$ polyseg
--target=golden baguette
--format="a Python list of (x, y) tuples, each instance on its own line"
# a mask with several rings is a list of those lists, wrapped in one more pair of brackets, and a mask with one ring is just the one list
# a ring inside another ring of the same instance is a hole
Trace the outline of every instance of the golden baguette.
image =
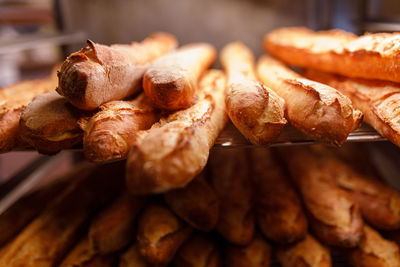
[(216, 194), (213, 189), (206, 180), (204, 171), (202, 172), (190, 183), (185, 187), (181, 189), (178, 189), (167, 192), (164, 196), (165, 201), (172, 211), (173, 211), (183, 220), (196, 229), (206, 232), (210, 231), (216, 227), (219, 215), (219, 201)]
[(80, 127), (84, 131), (83, 142), (84, 153), (86, 158), (93, 162), (107, 162), (116, 160), (125, 159), (134, 142), (137, 132), (141, 130), (148, 130), (159, 118), (159, 113), (154, 109), (146, 96), (142, 94), (133, 100), (127, 101), (111, 101), (100, 106), (100, 111), (90, 118), (83, 118), (78, 122)]
[(176, 255), (173, 262), (173, 266), (178, 267), (222, 267), (222, 258), (220, 249), (216, 242), (206, 235), (200, 233), (196, 233), (183, 243), (183, 244)]
[(29, 146), (19, 136), (19, 120), (22, 113), (26, 106), (38, 95), (49, 92), (55, 89), (57, 85), (57, 79), (56, 72), (59, 66), (55, 66), (51, 74), (47, 78), (41, 79), (24, 81), (0, 90), (0, 153), (8, 152), (16, 148)]
[(95, 251), (102, 255), (111, 253), (120, 250), (129, 244), (134, 238), (135, 230), (134, 225), (137, 215), (145, 202), (145, 198), (131, 196), (126, 193), (124, 193), (112, 203), (97, 215), (97, 216), (91, 223), (88, 235), (91, 248)]
[(275, 93), (275, 92), (258, 81), (255, 74), (255, 60), (253, 54), (250, 49), (241, 42), (238, 41), (227, 44), (221, 51), (220, 60), (228, 78), (228, 88), (225, 101), (228, 115), (236, 127), (248, 140), (254, 144), (265, 144), (269, 143), (278, 137), (287, 122), (284, 116), (284, 100)]
[(22, 139), (31, 145), (41, 153), (51, 155), (59, 152), (60, 150), (72, 147), (82, 140), (83, 133), (78, 126), (78, 119), (85, 114), (74, 107), (63, 97), (54, 91), (37, 96), (25, 109), (21, 115), (19, 125), (20, 134)]
[(242, 149), (215, 149), (210, 155), (209, 165), (211, 175), (210, 180), (220, 202), (220, 213), (216, 228), (216, 231), (231, 243), (239, 245), (246, 245), (250, 243), (253, 237), (255, 225), (255, 217), (252, 208), (252, 191), (250, 177), (251, 172), (248, 157), (247, 151)]
[(56, 266), (77, 240), (93, 214), (115, 196), (122, 186), (121, 164), (117, 165), (105, 165), (93, 170), (93, 166), (89, 166), (85, 165), (78, 174), (70, 178), (75, 180), (36, 218), (13, 240), (8, 244), (5, 251), (0, 259), (0, 266), (18, 267), (20, 266), (45, 267)]
[(396, 267), (400, 266), (400, 253), (399, 246), (395, 243), (383, 238), (380, 234), (369, 226), (365, 225), (364, 227), (365, 237), (361, 242), (358, 247), (350, 251), (349, 256), (349, 260), (352, 265), (356, 267)]
[(250, 149), (250, 156), (252, 164), (252, 172), (251, 179), (253, 184), (254, 206), (257, 224), (261, 232), (269, 239), (275, 242), (283, 244), (295, 242), (304, 238), (307, 232), (307, 220), (300, 200), (279, 163), (274, 158), (274, 156), (270, 150), (263, 148)]
[(278, 260), (282, 267), (328, 267), (332, 266), (330, 253), (328, 248), (321, 244), (315, 239), (311, 235), (307, 234), (307, 236), (301, 241), (297, 243), (291, 245), (287, 245), (278, 247), (277, 252), (277, 256)]
[(291, 28), (281, 28), (273, 31), (267, 34), (264, 39), (264, 48), (268, 53), (290, 65), (306, 67), (341, 74), (346, 76), (386, 80), (400, 82), (400, 66), (397, 59), (400, 53), (400, 33), (389, 33), (365, 34), (359, 37), (353, 34), (339, 30), (321, 31), (317, 32), (301, 27), (293, 27)]
[(64, 96), (76, 107), (83, 110), (94, 110), (102, 104), (110, 101), (123, 99), (136, 93), (141, 89), (142, 77), (150, 62), (173, 49), (177, 46), (177, 40), (173, 35), (166, 33), (156, 33), (151, 35), (139, 43), (134, 42), (129, 45), (123, 45), (117, 44), (109, 46), (98, 44), (88, 40), (88, 46), (82, 49), (78, 52), (72, 53), (64, 62), (58, 75), (59, 79), (57, 91), (59, 94)]
[(211, 70), (204, 75), (200, 83), (201, 96), (197, 103), (188, 109), (176, 112), (154, 124), (148, 131), (143, 131), (134, 144), (128, 156), (127, 164), (126, 181), (128, 190), (135, 194), (161, 193), (171, 189), (183, 187), (199, 174), (206, 164), (210, 149), (218, 136), (225, 126), (228, 120), (225, 110), (224, 98), (226, 82), (223, 73), (217, 70)]
[(263, 56), (259, 61), (257, 67), (257, 73), (260, 80), (267, 86), (268, 86), (284, 99), (286, 103), (286, 117), (292, 125), (313, 138), (339, 146), (346, 140), (349, 133), (359, 127), (362, 119), (362, 113), (353, 107), (350, 99), (332, 87), (306, 79), (288, 68), (280, 62), (268, 56)]
[(336, 172), (330, 168), (324, 165), (319, 155), (315, 154), (312, 150), (308, 148), (293, 147), (281, 149), (279, 151), (286, 163), (291, 174), (291, 177), (299, 192), (302, 198), (309, 215), (309, 221), (310, 227), (318, 239), (327, 244), (344, 247), (354, 247), (358, 245), (363, 236), (363, 222), (360, 209), (358, 205), (352, 198), (350, 194), (336, 184), (335, 178)]
[(137, 243), (139, 251), (149, 263), (156, 265), (166, 265), (171, 262), (181, 245), (190, 235), (192, 231), (191, 227), (186, 225), (167, 208), (165, 206), (158, 204), (149, 204), (142, 212), (138, 220), (137, 239)]
[(111, 267), (115, 266), (116, 259), (116, 255), (99, 255), (93, 250), (87, 237), (83, 237), (68, 254), (59, 266), (62, 267)]
[(225, 262), (226, 266), (233, 267), (269, 267), (271, 263), (271, 247), (269, 243), (259, 235), (255, 235), (251, 243), (246, 246), (236, 246), (228, 243), (225, 253)]
[(398, 146), (400, 146), (400, 124), (398, 123), (400, 116), (398, 107), (400, 104), (400, 86), (395, 83), (382, 81), (350, 78), (313, 70), (306, 70), (304, 74), (309, 78), (336, 88), (351, 99), (355, 107), (361, 110), (364, 114), (365, 122), (369, 124), (377, 130), (382, 135)]
[(137, 245), (136, 243), (131, 246), (124, 252), (120, 254), (119, 263), (118, 267), (150, 267), (151, 265), (152, 264), (147, 263), (145, 259), (140, 253)]
[(143, 79), (143, 90), (157, 108), (168, 110), (175, 110), (187, 108), (195, 103), (197, 96), (198, 81), (202, 73), (215, 62), (216, 54), (216, 50), (212, 45), (205, 43), (193, 43), (195, 44), (185, 45), (170, 53), (161, 57), (153, 62), (145, 73)]

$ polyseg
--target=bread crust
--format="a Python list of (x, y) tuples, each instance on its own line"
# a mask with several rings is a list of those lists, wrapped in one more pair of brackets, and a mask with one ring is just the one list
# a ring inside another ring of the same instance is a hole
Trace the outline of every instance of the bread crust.
[(250, 150), (252, 166), (252, 173), (251, 178), (253, 185), (254, 207), (257, 223), (260, 230), (268, 239), (281, 244), (285, 244), (295, 242), (304, 238), (307, 232), (307, 220), (300, 200), (297, 194), (283, 170), (278, 161), (274, 159), (274, 156), (270, 150), (263, 148), (255, 148)]
[(400, 33), (384, 33), (370, 34), (368, 33), (358, 37), (353, 34), (339, 30), (321, 31), (317, 32), (301, 27), (290, 27), (277, 29), (267, 34), (264, 38), (263, 46), (268, 53), (290, 65), (306, 67), (340, 74), (351, 77), (357, 77), (369, 79), (377, 79), (400, 82), (400, 66), (397, 62), (400, 55), (400, 48), (399, 44), (400, 38)]
[(136, 243), (131, 246), (124, 252), (120, 254), (119, 261), (119, 267), (150, 267), (151, 265), (146, 262), (144, 257), (139, 253), (139, 249)]
[(148, 98), (143, 93), (133, 100), (127, 101), (112, 101), (100, 106), (100, 111), (91, 117), (87, 118), (81, 118), (78, 123), (80, 127), (84, 132), (83, 139), (83, 146), (85, 157), (92, 162), (108, 162), (127, 158), (129, 151), (132, 147), (138, 131), (149, 129), (160, 117), (159, 112), (153, 108)]
[(140, 253), (146, 260), (148, 262), (155, 265), (166, 265), (171, 262), (181, 245), (190, 235), (192, 231), (191, 227), (186, 225), (167, 208), (163, 205), (153, 203), (155, 204), (149, 204), (143, 211), (138, 221), (137, 238), (137, 243)]
[(163, 56), (153, 62), (145, 73), (143, 79), (143, 90), (157, 108), (168, 110), (175, 110), (187, 108), (194, 104), (197, 98), (198, 82), (201, 75), (206, 69), (210, 67), (215, 60), (216, 56), (216, 50), (212, 45), (205, 43), (196, 43), (183, 46), (173, 52)]
[(213, 189), (206, 180), (204, 172), (202, 172), (191, 182), (185, 187), (180, 189), (172, 190), (164, 194), (164, 198), (169, 207), (173, 211), (183, 220), (196, 229), (206, 232), (208, 232), (215, 228), (219, 217), (219, 201)]
[(272, 89), (286, 101), (286, 117), (293, 126), (315, 139), (340, 146), (346, 140), (349, 133), (358, 128), (362, 120), (362, 113), (353, 107), (350, 99), (332, 87), (306, 79), (291, 70), (280, 62), (268, 56), (264, 56), (258, 61), (257, 72), (258, 76), (263, 83)]
[(366, 225), (364, 227), (365, 236), (357, 248), (353, 249), (349, 254), (349, 260), (352, 265), (358, 267), (391, 267), (400, 266), (400, 253), (399, 248), (397, 244), (391, 241), (384, 239), (377, 231)]
[(116, 44), (109, 46), (98, 44), (88, 40), (88, 46), (82, 49), (78, 52), (72, 53), (64, 62), (58, 75), (59, 79), (57, 90), (59, 94), (66, 97), (70, 103), (82, 110), (94, 110), (102, 104), (114, 100), (120, 100), (136, 93), (141, 89), (142, 77), (150, 62), (173, 49), (177, 46), (177, 40), (173, 35), (166, 33), (154, 33), (139, 43), (134, 42), (129, 45)]
[(221, 63), (228, 77), (228, 89), (226, 95), (226, 102), (227, 112), (231, 120), (236, 127), (248, 140), (254, 144), (268, 144), (278, 137), (287, 122), (284, 116), (284, 100), (275, 93), (275, 92), (258, 81), (255, 74), (255, 60), (251, 50), (242, 43), (238, 41), (227, 45), (222, 49), (220, 57)]
[(210, 176), (210, 180), (220, 202), (220, 215), (216, 227), (216, 231), (231, 243), (239, 245), (248, 245), (251, 241), (253, 237), (255, 228), (255, 218), (252, 205), (252, 188), (250, 179), (251, 171), (247, 151), (242, 149), (215, 149), (210, 155), (209, 164)]
[(307, 148), (294, 147), (279, 150), (288, 167), (293, 181), (303, 200), (306, 210), (307, 208), (310, 227), (314, 234), (322, 241), (327, 244), (343, 247), (354, 247), (358, 245), (363, 236), (363, 222), (360, 209), (358, 205), (346, 191), (342, 189), (336, 184), (335, 177), (335, 170), (328, 166), (321, 160), (319, 155), (315, 154), (311, 149)]
[(24, 110), (20, 117), (19, 126), (19, 131), (22, 139), (36, 149), (41, 153), (51, 155), (57, 153), (62, 149), (69, 148), (81, 142), (83, 134), (77, 123), (80, 117), (86, 114), (71, 105), (66, 99), (54, 91), (37, 96)]
[(382, 81), (361, 79), (352, 78), (348, 78), (341, 76), (313, 70), (307, 70), (303, 73), (311, 79), (324, 83), (336, 88), (351, 99), (354, 105), (364, 113), (364, 120), (378, 131), (383, 136), (387, 138), (393, 143), (400, 147), (400, 130), (398, 105), (400, 105), (400, 86), (395, 83)]
[(225, 90), (225, 78), (221, 71), (211, 70), (205, 74), (200, 84), (200, 88), (203, 94), (195, 105), (185, 110), (176, 112), (154, 124), (149, 130), (141, 132), (134, 144), (128, 156), (126, 172), (126, 181), (128, 190), (135, 194), (161, 193), (171, 189), (183, 187), (191, 181), (205, 167), (208, 157), (209, 151), (216, 139), (227, 123), (227, 116), (225, 112), (224, 94)]
[(321, 244), (313, 237), (308, 233), (305, 238), (301, 241), (297, 243), (290, 245), (283, 246), (279, 246), (277, 250), (277, 257), (280, 264), (284, 267), (329, 267), (332, 265), (331, 261), (330, 252), (328, 248)]

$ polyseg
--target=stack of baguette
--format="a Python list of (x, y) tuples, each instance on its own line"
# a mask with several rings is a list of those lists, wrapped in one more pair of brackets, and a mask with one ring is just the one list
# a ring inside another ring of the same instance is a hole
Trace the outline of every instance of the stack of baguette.
[[(274, 266), (278, 263), (284, 267), (329, 267), (336, 261), (331, 256), (331, 251), (354, 266), (400, 266), (400, 253), (398, 244), (384, 237), (379, 231), (384, 230), (386, 234), (400, 229), (400, 193), (386, 185), (370, 173), (362, 173), (342, 159), (343, 153), (322, 146), (286, 148), (273, 151), (265, 148), (237, 149), (217, 149), (212, 151), (206, 171), (202, 172), (184, 188), (171, 190), (161, 195), (131, 195), (123, 184), (124, 162), (98, 166), (84, 162), (57, 181), (20, 201), (0, 216), (0, 266), (60, 266), (65, 267), (102, 266), (178, 266), (220, 266), (259, 267)], [(27, 212), (32, 216), (16, 217)]]

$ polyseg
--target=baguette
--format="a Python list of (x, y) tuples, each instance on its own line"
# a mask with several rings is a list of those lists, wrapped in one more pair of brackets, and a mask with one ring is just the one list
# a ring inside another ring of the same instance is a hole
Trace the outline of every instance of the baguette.
[(191, 227), (187, 226), (167, 208), (165, 206), (158, 204), (149, 204), (144, 210), (138, 220), (137, 243), (139, 251), (146, 260), (148, 262), (155, 265), (166, 265), (171, 262), (174, 256), (182, 244), (190, 235), (192, 231)]
[[(101, 207), (106, 204), (109, 200), (115, 196), (122, 186), (122, 176), (118, 170), (122, 165), (114, 165), (102, 166), (94, 170), (92, 166), (82, 170), (77, 177), (70, 177), (78, 180), (71, 184), (36, 218), (13, 240), (7, 245), (6, 250), (0, 259), (0, 266), (18, 267), (21, 266), (38, 266), (45, 267), (56, 266), (73, 245), (80, 238), (80, 234), (87, 224), (91, 216)], [(110, 179), (111, 175), (114, 179)]]
[(350, 99), (331, 87), (304, 78), (291, 70), (278, 61), (267, 56), (263, 56), (258, 62), (257, 71), (259, 78), (264, 84), (272, 89), (286, 101), (286, 117), (292, 125), (313, 138), (340, 146), (347, 138), (350, 132), (359, 127), (362, 119), (362, 113), (353, 107)]
[(216, 227), (216, 231), (231, 243), (238, 245), (246, 245), (250, 243), (253, 237), (255, 225), (255, 218), (252, 206), (252, 191), (250, 178), (250, 167), (247, 155), (247, 151), (242, 149), (234, 149), (220, 150), (216, 149), (211, 153), (209, 163), (211, 175), (211, 183), (220, 201), (220, 215)]
[(19, 125), (20, 134), (22, 139), (34, 147), (41, 153), (50, 155), (57, 153), (62, 149), (69, 148), (79, 143), (82, 139), (83, 133), (78, 126), (78, 119), (85, 114), (71, 105), (65, 98), (53, 91), (36, 97), (25, 109), (21, 115)]
[(198, 233), (191, 236), (188, 240), (184, 242), (182, 246), (179, 250), (173, 262), (173, 266), (178, 267), (221, 267), (222, 265), (221, 253), (219, 247), (214, 240), (203, 234)]
[(127, 164), (126, 181), (128, 190), (135, 194), (161, 193), (171, 189), (183, 187), (191, 181), (205, 166), (208, 158), (209, 152), (217, 137), (226, 125), (228, 119), (225, 110), (224, 96), (225, 92), (225, 79), (223, 73), (214, 69), (205, 74), (200, 83), (200, 88), (203, 95), (196, 104), (185, 110), (179, 111), (161, 120), (155, 124), (147, 131), (143, 131), (136, 140), (128, 156)]
[(121, 253), (119, 260), (119, 267), (150, 267), (151, 265), (146, 262), (144, 258), (139, 252), (139, 250), (137, 244), (135, 243), (126, 250), (125, 252)]
[(197, 43), (184, 46), (154, 61), (145, 73), (143, 79), (143, 90), (157, 108), (168, 110), (175, 110), (187, 108), (195, 103), (197, 95), (197, 86), (199, 78), (204, 71), (215, 61), (216, 55), (216, 50), (212, 45), (205, 43)]
[(400, 85), (390, 82), (363, 79), (349, 78), (313, 70), (306, 70), (305, 75), (309, 78), (336, 88), (351, 99), (354, 105), (364, 113), (365, 122), (369, 124), (383, 136), (390, 140), (394, 145), (400, 146), (400, 130), (398, 106), (400, 105)]
[(79, 120), (79, 126), (84, 131), (83, 142), (84, 153), (86, 158), (93, 162), (106, 162), (124, 159), (128, 156), (128, 152), (132, 146), (138, 131), (149, 129), (159, 118), (159, 113), (154, 109), (146, 96), (142, 94), (135, 99), (130, 101), (115, 101), (109, 102), (100, 106), (100, 111), (90, 118), (83, 118)]
[(383, 238), (381, 235), (370, 227), (366, 225), (364, 227), (365, 236), (357, 248), (353, 249), (349, 254), (349, 260), (352, 265), (356, 267), (395, 267), (400, 266), (400, 253), (398, 245), (395, 243)]
[(116, 259), (115, 255), (99, 255), (91, 248), (90, 243), (87, 237), (83, 237), (78, 243), (68, 254), (59, 266), (62, 267), (111, 267), (115, 266)]
[(273, 31), (266, 35), (264, 39), (264, 48), (268, 53), (290, 65), (300, 66), (330, 72), (341, 74), (346, 76), (370, 79), (379, 79), (400, 82), (400, 66), (397, 59), (400, 53), (400, 33), (388, 33), (366, 34), (359, 37), (353, 34), (339, 30), (322, 31), (316, 32), (300, 27), (293, 27), (291, 28), (281, 28)]
[(336, 172), (324, 164), (319, 155), (315, 154), (312, 150), (304, 148), (292, 148), (290, 149), (281, 149), (279, 150), (289, 169), (292, 179), (298, 190), (302, 198), (309, 215), (309, 221), (311, 229), (317, 237), (323, 242), (327, 244), (343, 247), (354, 247), (358, 245), (363, 236), (363, 222), (359, 206), (346, 191), (342, 189), (336, 184), (335, 179)]
[(21, 82), (6, 88), (2, 88), (0, 91), (0, 153), (8, 152), (14, 149), (29, 146), (19, 137), (19, 120), (22, 113), (26, 106), (38, 95), (49, 92), (55, 89), (57, 85), (56, 73), (57, 65), (48, 77), (43, 79), (31, 80)]
[(88, 39), (88, 46), (75, 53), (72, 53), (64, 62), (58, 75), (59, 80), (57, 90), (59, 94), (66, 97), (70, 103), (82, 110), (93, 110), (97, 108), (102, 104), (114, 100), (120, 100), (130, 96), (136, 93), (141, 89), (142, 77), (150, 62), (173, 49), (177, 46), (177, 41), (174, 36), (166, 33), (156, 33), (151, 35), (140, 43), (135, 42), (129, 45), (115, 45), (107, 46), (94, 43)]
[(178, 189), (167, 192), (164, 196), (165, 201), (173, 212), (178, 215), (184, 221), (194, 228), (206, 232), (208, 232), (215, 228), (219, 215), (219, 201), (213, 189), (206, 180), (204, 171), (202, 172), (190, 183), (185, 187), (181, 189)]
[(233, 267), (269, 267), (271, 263), (271, 247), (269, 243), (259, 235), (255, 235), (255, 236), (249, 245), (243, 247), (230, 244), (228, 244), (226, 249), (225, 260), (226, 266)]
[(236, 127), (248, 140), (254, 144), (267, 144), (276, 139), (279, 135), (287, 122), (284, 116), (284, 100), (277, 95), (274, 91), (266, 87), (257, 80), (255, 73), (255, 59), (250, 49), (240, 42), (234, 42), (227, 45), (222, 49), (220, 58), (222, 66), (227, 74), (229, 84), (225, 99), (227, 112), (231, 120)]
[(102, 211), (91, 223), (88, 234), (90, 245), (93, 251), (103, 255), (115, 252), (127, 246), (134, 238), (134, 224), (136, 217), (143, 205), (145, 200), (139, 197), (134, 197), (124, 193), (119, 197), (109, 206)]
[(307, 234), (307, 236), (301, 241), (297, 243), (290, 245), (285, 245), (278, 247), (277, 252), (277, 256), (278, 260), (282, 267), (328, 267), (332, 266), (331, 260), (330, 253), (328, 248), (321, 244), (315, 239), (311, 235)]
[(285, 244), (295, 242), (304, 238), (307, 232), (307, 221), (300, 200), (279, 163), (275, 160), (273, 155), (270, 150), (263, 148), (256, 148), (251, 150), (252, 173), (251, 178), (253, 185), (256, 220), (260, 230), (268, 239), (281, 244)]

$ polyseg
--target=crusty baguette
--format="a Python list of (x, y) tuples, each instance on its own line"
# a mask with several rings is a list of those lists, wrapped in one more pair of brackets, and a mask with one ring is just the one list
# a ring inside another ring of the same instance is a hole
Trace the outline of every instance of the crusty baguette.
[(65, 98), (53, 91), (48, 93), (37, 96), (25, 109), (21, 115), (19, 125), (20, 134), (22, 139), (31, 145), (41, 153), (46, 154), (54, 154), (65, 148), (69, 148), (80, 142), (82, 139), (83, 133), (77, 123), (79, 118), (86, 114), (71, 105)]
[(192, 231), (191, 227), (187, 226), (166, 207), (160, 204), (157, 204), (149, 204), (143, 211), (138, 220), (137, 239), (137, 244), (140, 252), (149, 263), (156, 265), (166, 265), (171, 262), (175, 254), (183, 243), (190, 235)]
[(111, 101), (100, 106), (100, 111), (89, 118), (83, 118), (79, 121), (79, 125), (84, 132), (83, 141), (83, 146), (85, 157), (92, 162), (106, 162), (124, 159), (127, 157), (129, 151), (132, 146), (138, 131), (149, 129), (159, 118), (159, 113), (154, 109), (146, 96), (142, 94), (135, 99), (130, 101)]
[(399, 246), (395, 243), (383, 238), (380, 234), (369, 226), (365, 225), (364, 228), (365, 236), (357, 248), (353, 249), (349, 254), (349, 260), (352, 265), (356, 267), (396, 267), (400, 266), (400, 253)]
[(272, 89), (285, 100), (286, 106), (286, 117), (291, 124), (313, 138), (340, 146), (347, 138), (350, 132), (359, 127), (362, 119), (362, 113), (353, 107), (350, 99), (333, 88), (304, 78), (287, 67), (280, 62), (268, 56), (264, 56), (258, 61), (257, 73), (261, 81)]
[(321, 244), (315, 239), (311, 235), (307, 234), (307, 236), (301, 241), (297, 243), (290, 245), (286, 245), (278, 247), (277, 252), (277, 256), (278, 260), (282, 267), (329, 267), (332, 265), (331, 260), (330, 253), (328, 248)]
[(253, 237), (255, 225), (255, 218), (252, 206), (252, 190), (250, 178), (251, 171), (248, 159), (248, 155), (246, 150), (234, 148), (236, 149), (215, 149), (210, 155), (209, 165), (211, 176), (211, 183), (220, 201), (220, 216), (215, 230), (222, 235), (225, 239), (234, 244), (241, 245), (246, 245), (250, 243)]
[(195, 105), (185, 110), (179, 111), (161, 120), (155, 124), (147, 131), (143, 131), (134, 144), (128, 156), (126, 179), (128, 190), (136, 194), (159, 193), (175, 188), (183, 187), (191, 181), (206, 165), (210, 149), (218, 136), (225, 126), (228, 120), (225, 110), (224, 98), (226, 82), (223, 73), (217, 70), (211, 70), (204, 75), (200, 83), (200, 93), (203, 94)]
[(114, 100), (120, 100), (136, 93), (141, 89), (142, 77), (150, 62), (168, 52), (177, 46), (177, 41), (174, 36), (166, 33), (156, 33), (151, 35), (140, 43), (135, 42), (129, 45), (115, 45), (107, 46), (94, 43), (88, 39), (88, 46), (75, 53), (72, 53), (64, 62), (58, 75), (59, 79), (57, 92), (67, 98), (72, 104), (80, 109), (87, 110), (94, 110), (102, 104)]
[(72, 183), (36, 218), (13, 240), (7, 245), (6, 250), (0, 259), (0, 266), (18, 267), (23, 266), (35, 266), (47, 267), (56, 266), (77, 240), (93, 214), (115, 196), (122, 186), (121, 164), (116, 165), (106, 165), (98, 167), (94, 171), (92, 167), (83, 169), (76, 177), (70, 177), (79, 181)]
[(59, 66), (55, 66), (49, 77), (42, 79), (24, 81), (8, 87), (0, 89), (0, 153), (8, 152), (16, 148), (28, 146), (19, 136), (19, 122), (20, 116), (27, 105), (38, 95), (49, 92), (55, 89), (57, 85), (56, 70)]
[(256, 216), (256, 220), (260, 230), (265, 236), (275, 242), (282, 244), (290, 243), (298, 241), (304, 238), (307, 232), (307, 220), (300, 200), (279, 163), (274, 158), (274, 156), (270, 150), (263, 148), (256, 148), (251, 150), (252, 173), (251, 178), (253, 184), (254, 208)]
[(216, 50), (212, 45), (205, 43), (197, 43), (183, 46), (173, 52), (163, 56), (153, 62), (143, 76), (143, 90), (157, 108), (168, 110), (175, 110), (187, 108), (195, 103), (197, 95), (198, 83), (199, 78), (204, 71), (215, 61), (216, 55)]
[(172, 211), (173, 211), (183, 220), (196, 229), (207, 232), (215, 228), (219, 217), (219, 201), (213, 189), (206, 180), (204, 172), (201, 172), (194, 180), (185, 187), (181, 189), (178, 189), (167, 192), (164, 196), (165, 201)]
[(248, 140), (254, 144), (267, 144), (276, 139), (287, 122), (284, 116), (284, 100), (275, 93), (275, 92), (258, 81), (255, 74), (255, 60), (251, 50), (242, 43), (238, 41), (227, 45), (222, 49), (220, 59), (228, 78), (228, 89), (226, 93), (226, 104), (227, 112), (231, 120), (236, 127)]
[(187, 240), (183, 244), (176, 255), (173, 262), (173, 266), (178, 267), (222, 267), (222, 261), (221, 252), (219, 247), (214, 240), (204, 234), (197, 233), (193, 235)]
[(149, 267), (152, 265), (147, 263), (145, 259), (140, 253), (137, 245), (136, 243), (132, 245), (126, 250), (126, 251), (120, 254), (119, 263), (118, 267)]
[(398, 107), (400, 104), (400, 85), (395, 83), (382, 81), (350, 78), (313, 70), (308, 70), (304, 73), (309, 78), (336, 88), (351, 99), (355, 107), (361, 110), (364, 114), (365, 121), (377, 130), (382, 135), (398, 146), (400, 146), (400, 125), (398, 122), (400, 118)]
[(91, 248), (99, 254), (107, 254), (118, 251), (128, 245), (134, 238), (135, 231), (134, 224), (136, 217), (143, 205), (145, 200), (144, 198), (131, 196), (125, 193), (120, 196), (109, 206), (99, 213), (95, 219), (91, 223), (88, 235)]
[(310, 148), (292, 147), (290, 148), (283, 148), (279, 150), (289, 169), (293, 181), (300, 193), (308, 213), (310, 227), (318, 239), (327, 244), (344, 247), (354, 247), (358, 245), (363, 236), (363, 222), (360, 209), (357, 203), (352, 199), (351, 195), (337, 185), (335, 181), (335, 171), (323, 164), (320, 155), (315, 154)]
[(93, 250), (87, 237), (87, 236), (80, 240), (68, 254), (59, 266), (62, 267), (111, 267), (115, 266), (116, 256), (111, 254), (107, 255), (99, 255)]
[(269, 267), (271, 259), (271, 247), (265, 239), (259, 235), (255, 235), (251, 243), (246, 246), (239, 246), (228, 244), (225, 253), (225, 265), (231, 267)]
[(273, 31), (266, 35), (264, 39), (264, 49), (270, 54), (291, 65), (300, 66), (341, 74), (346, 76), (386, 80), (400, 82), (400, 66), (397, 59), (400, 54), (400, 33), (388, 33), (366, 34), (359, 37), (353, 34), (339, 30), (335, 30), (315, 32), (305, 28), (299, 27), (293, 27), (291, 28), (281, 28)]

